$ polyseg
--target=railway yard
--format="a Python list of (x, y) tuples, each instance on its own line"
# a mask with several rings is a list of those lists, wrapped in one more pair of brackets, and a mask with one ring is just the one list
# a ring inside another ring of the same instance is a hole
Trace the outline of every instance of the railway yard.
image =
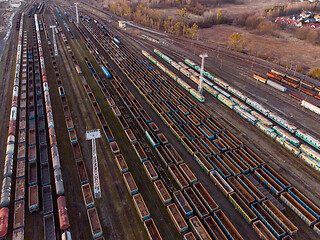
[[(44, 2), (28, 0), (19, 10), (14, 21), (16, 28), (12, 30), (0, 67), (1, 76), (0, 105), (0, 160), (1, 166), (0, 239), (156, 239), (206, 240), (211, 239), (320, 239), (320, 128), (318, 123), (320, 119), (320, 85), (314, 80), (262, 60), (214, 46), (207, 46), (201, 42), (182, 39), (140, 28), (141, 34), (135, 34), (135, 24), (123, 29), (118, 27), (118, 17), (83, 2), (79, 2), (79, 24), (73, 2), (56, 0)], [(207, 53), (204, 69), (203, 95), (198, 92), (201, 59), (197, 55)], [(96, 150), (86, 138), (86, 131), (100, 128), (101, 138), (96, 140)], [(96, 152), (97, 162), (93, 161), (92, 152)]]

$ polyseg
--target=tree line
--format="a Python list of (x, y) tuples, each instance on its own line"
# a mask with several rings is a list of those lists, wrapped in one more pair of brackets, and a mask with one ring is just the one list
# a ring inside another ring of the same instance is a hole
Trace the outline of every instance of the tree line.
[(165, 18), (162, 11), (150, 8), (150, 5), (146, 5), (142, 3), (135, 6), (130, 6), (125, 2), (120, 3), (115, 2), (109, 6), (109, 11), (117, 15), (149, 27), (159, 30), (163, 30), (167, 32), (178, 36), (182, 36), (194, 39), (198, 37), (199, 33), (199, 29), (196, 23), (190, 24), (188, 21), (187, 12), (186, 8), (176, 10), (176, 17), (169, 16)]

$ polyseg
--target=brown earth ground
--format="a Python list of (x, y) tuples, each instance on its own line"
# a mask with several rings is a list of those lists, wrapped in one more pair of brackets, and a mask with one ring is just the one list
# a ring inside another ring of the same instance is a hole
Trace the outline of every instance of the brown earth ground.
[(6, 10), (8, 3), (6, 2), (0, 2), (0, 40), (2, 40), (6, 33), (6, 32), (8, 21), (12, 13), (13, 12), (9, 12)]
[(267, 36), (263, 35), (259, 35), (251, 33), (245, 29), (234, 26), (226, 25), (216, 25), (210, 28), (200, 30), (200, 38), (213, 44), (221, 43), (226, 45), (229, 43), (229, 39), (232, 34), (237, 32), (241, 34), (245, 34), (246, 44), (245, 49), (259, 57), (265, 58), (269, 58), (272, 60), (280, 61), (282, 64), (289, 65), (289, 63), (300, 66), (316, 67), (320, 67), (320, 58), (319, 54), (320, 50), (320, 46), (316, 46), (312, 44), (294, 37), (290, 33), (281, 32), (280, 37)]
[(264, 9), (272, 7), (276, 5), (286, 5), (291, 1), (285, 0), (271, 0), (267, 1), (261, 0), (243, 0), (241, 4), (224, 4), (218, 8), (222, 10), (227, 14), (233, 15), (250, 12), (259, 13), (263, 13)]
[[(246, 43), (245, 48), (249, 53), (258, 57), (279, 63), (282, 65), (289, 66), (291, 64), (308, 69), (320, 66), (320, 59), (319, 55), (320, 49), (320, 45), (314, 45), (303, 40), (300, 40), (291, 34), (281, 30), (277, 31), (278, 36), (258, 35), (244, 28), (235, 26), (222, 24), (223, 25), (215, 25), (210, 28), (200, 29), (200, 34), (199, 39), (211, 45), (215, 45), (219, 44), (228, 45), (230, 36), (234, 33), (242, 33), (246, 35), (245, 39)], [(287, 0), (283, 1), (279, 0), (264, 1), (260, 0), (244, 0), (239, 4), (225, 4), (209, 10), (214, 12), (220, 9), (223, 11), (223, 15), (229, 18), (232, 18), (245, 13), (257, 13), (262, 14), (265, 9), (278, 5), (287, 5), (291, 2)], [(165, 17), (166, 16), (173, 16), (177, 13), (175, 8), (161, 9)], [(93, 3), (100, 7), (106, 7), (108, 1), (93, 1)], [(200, 17), (190, 14), (189, 17), (195, 19)]]

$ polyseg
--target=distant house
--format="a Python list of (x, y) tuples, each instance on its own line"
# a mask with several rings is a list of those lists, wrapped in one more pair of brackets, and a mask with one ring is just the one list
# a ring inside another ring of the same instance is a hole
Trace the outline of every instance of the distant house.
[(275, 21), (277, 23), (291, 25), (296, 27), (300, 27), (302, 26), (302, 22), (300, 20), (296, 20), (282, 17), (277, 17)]
[(294, 25), (297, 27), (302, 27), (302, 22), (299, 20), (295, 20)]
[(290, 24), (295, 26), (296, 27), (301, 27), (302, 26), (302, 22), (298, 20), (292, 20), (290, 23)]
[(11, 1), (10, 6), (13, 8), (17, 8), (21, 6), (21, 1)]
[(302, 17), (297, 15), (292, 15), (294, 16), (289, 17), (294, 20), (297, 20), (301, 21), (302, 19)]
[(300, 17), (304, 19), (307, 18), (309, 18), (311, 14), (311, 12), (309, 11), (302, 11), (304, 12), (300, 13)]
[(122, 21), (118, 21), (120, 29), (121, 28), (126, 28), (126, 22)]
[(304, 25), (304, 27), (308, 27), (316, 29), (320, 29), (320, 24), (308, 23)]
[(303, 21), (306, 23), (314, 23), (317, 21), (313, 18), (308, 18)]
[(308, 2), (313, 3), (317, 1), (318, 0), (300, 0), (300, 2)]

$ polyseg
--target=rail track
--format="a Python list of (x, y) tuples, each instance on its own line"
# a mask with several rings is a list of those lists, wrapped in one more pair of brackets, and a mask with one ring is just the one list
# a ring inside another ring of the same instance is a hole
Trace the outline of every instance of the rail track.
[(110, 47), (110, 44), (109, 45)]

